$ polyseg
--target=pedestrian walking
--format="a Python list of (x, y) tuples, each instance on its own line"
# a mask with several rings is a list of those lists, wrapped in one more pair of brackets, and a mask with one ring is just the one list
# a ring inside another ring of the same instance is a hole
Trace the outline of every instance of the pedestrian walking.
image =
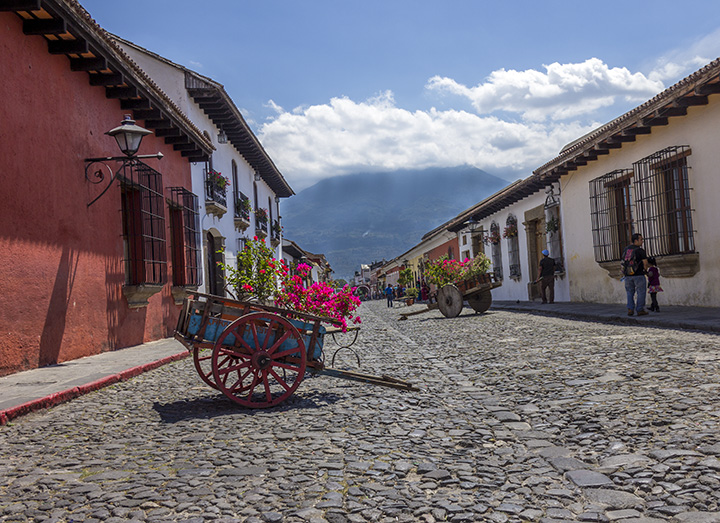
[(541, 251), (544, 257), (539, 261), (539, 275), (536, 281), (540, 281), (541, 285), (541, 293), (542, 303), (554, 303), (554, 286), (555, 262), (553, 258), (549, 257), (549, 251), (545, 249)]
[(393, 300), (394, 294), (392, 286), (388, 284), (384, 291), (386, 296), (387, 302), (387, 307), (392, 307), (393, 305)]
[(648, 260), (649, 268), (647, 269), (648, 281), (648, 289), (651, 299), (651, 304), (649, 308), (650, 311), (659, 312), (659, 308), (657, 300), (657, 292), (664, 292), (660, 285), (659, 270), (657, 267), (656, 259), (653, 257), (648, 257), (647, 262)]
[[(646, 272), (649, 267), (646, 252), (642, 247), (644, 240), (643, 236), (639, 232), (632, 235), (632, 243), (624, 250), (621, 265), (624, 283), (626, 291), (628, 316), (633, 316), (636, 311), (638, 316), (647, 315), (648, 313), (645, 309), (647, 282), (646, 277)], [(634, 299), (637, 294), (637, 301)]]

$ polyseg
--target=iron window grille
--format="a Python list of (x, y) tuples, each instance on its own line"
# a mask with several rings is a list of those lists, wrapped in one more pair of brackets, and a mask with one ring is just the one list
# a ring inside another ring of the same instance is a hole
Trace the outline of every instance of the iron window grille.
[(635, 179), (636, 203), (638, 210), (638, 227), (645, 239), (645, 250), (655, 256), (694, 253), (695, 249), (691, 202), (690, 197), (691, 188), (689, 182), (687, 158), (692, 152), (688, 145), (668, 147), (633, 164)]
[[(519, 233), (517, 223), (517, 219), (511, 214), (506, 221), (506, 231), (512, 235), (507, 238), (508, 242), (509, 274), (511, 278), (521, 278), (521, 271), (519, 251)], [(514, 233), (510, 232), (514, 229)]]
[[(491, 254), (493, 270), (496, 280), (500, 281), (503, 279), (502, 264), (502, 259), (501, 242), (497, 240), (497, 243), (491, 243)], [(499, 226), (496, 222), (492, 222), (490, 228), (490, 233), (491, 237), (495, 236), (499, 238), (500, 233), (499, 230)]]
[(227, 207), (227, 186), (224, 182), (220, 181), (221, 174), (215, 171), (211, 168), (204, 170), (205, 184), (206, 196), (206, 200), (214, 202), (223, 206), (223, 207)]
[(623, 251), (630, 243), (634, 228), (634, 219), (635, 211), (633, 199), (633, 171), (629, 169), (619, 169), (608, 173), (589, 182), (592, 231), (595, 259), (598, 263), (607, 261), (620, 260)]
[(199, 222), (199, 212), (198, 197), (183, 187), (170, 187), (170, 214), (171, 236), (171, 250), (173, 269), (173, 286), (200, 286), (202, 282), (201, 258), (202, 254), (202, 247)]
[(159, 285), (167, 283), (167, 255), (165, 235), (165, 222), (162, 174), (137, 160), (123, 165), (119, 177), (121, 188), (121, 199), (123, 226), (125, 285), (136, 285), (149, 284)]

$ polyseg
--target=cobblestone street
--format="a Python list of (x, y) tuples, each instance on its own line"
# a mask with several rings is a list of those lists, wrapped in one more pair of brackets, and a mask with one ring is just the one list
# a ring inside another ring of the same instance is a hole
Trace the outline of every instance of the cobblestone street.
[[(0, 428), (0, 519), (10, 521), (241, 521), (254, 522), (529, 521), (720, 522), (720, 347), (718, 335), (631, 325), (612, 325), (498, 310), (475, 316), (467, 307), (458, 318), (446, 319), (437, 311), (398, 321), (400, 309), (386, 309), (384, 300), (362, 304), (363, 326), (355, 348), (362, 358), (361, 372), (402, 378), (422, 387), (422, 392), (405, 392), (326, 377), (307, 377), (289, 401), (271, 410), (245, 411), (202, 383), (188, 358), (45, 411), (31, 414)], [(349, 352), (340, 352), (336, 366), (358, 369)], [(328, 360), (336, 346), (326, 342)]]

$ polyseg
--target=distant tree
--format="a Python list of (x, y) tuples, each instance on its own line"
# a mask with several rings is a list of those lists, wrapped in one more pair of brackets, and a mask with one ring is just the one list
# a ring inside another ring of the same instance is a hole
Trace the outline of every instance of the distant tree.
[(334, 280), (332, 286), (335, 288), (341, 288), (348, 284), (346, 280), (341, 278), (342, 279), (338, 279)]

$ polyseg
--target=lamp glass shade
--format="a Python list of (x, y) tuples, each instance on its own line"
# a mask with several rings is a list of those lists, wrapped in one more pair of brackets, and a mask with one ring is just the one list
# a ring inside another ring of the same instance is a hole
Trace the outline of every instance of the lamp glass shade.
[(126, 115), (120, 126), (108, 131), (106, 134), (114, 137), (121, 151), (128, 156), (134, 156), (137, 152), (144, 136), (153, 132), (136, 125), (135, 121), (131, 119), (129, 115)]

